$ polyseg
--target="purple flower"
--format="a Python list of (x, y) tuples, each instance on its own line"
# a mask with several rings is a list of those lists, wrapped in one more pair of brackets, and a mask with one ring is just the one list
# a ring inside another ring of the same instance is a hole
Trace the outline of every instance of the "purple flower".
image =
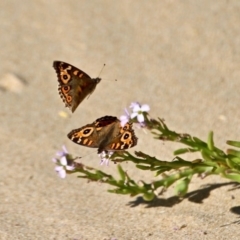
[(122, 127), (124, 127), (126, 123), (130, 120), (130, 115), (127, 109), (125, 107), (125, 111), (126, 115), (124, 115), (120, 116), (120, 122), (122, 123), (120, 123)]
[(144, 122), (146, 114), (150, 109), (149, 105), (145, 104), (142, 105), (138, 102), (132, 102), (129, 107), (131, 109), (132, 113), (130, 115), (126, 108), (125, 111), (126, 115), (124, 115), (120, 116), (121, 125), (122, 127), (131, 119), (135, 119), (135, 117), (137, 121), (140, 125), (140, 127), (144, 127), (145, 126)]
[(60, 178), (65, 178), (66, 176), (67, 171), (73, 171), (75, 169), (74, 164), (74, 163), (65, 146), (63, 146), (63, 151), (58, 151), (56, 154), (58, 158), (53, 158), (52, 160), (57, 166), (56, 165), (55, 170), (58, 174)]
[(132, 102), (129, 107), (130, 108), (134, 108), (135, 106), (139, 106), (140, 105), (139, 102)]
[(114, 152), (115, 151), (103, 151), (102, 153), (98, 154), (101, 160), (100, 163), (100, 165), (104, 165), (108, 166), (109, 164), (109, 160)]
[(65, 145), (62, 146), (63, 151), (57, 151), (56, 155), (59, 157), (65, 156), (69, 153), (68, 152)]
[(137, 119), (139, 123), (143, 123), (144, 121), (144, 117), (143, 113), (146, 112), (148, 112), (150, 109), (149, 105), (145, 104), (141, 105), (138, 103), (134, 103), (134, 104), (133, 106), (133, 102), (130, 107), (132, 106), (132, 110), (131, 119), (132, 119), (136, 117), (137, 117)]

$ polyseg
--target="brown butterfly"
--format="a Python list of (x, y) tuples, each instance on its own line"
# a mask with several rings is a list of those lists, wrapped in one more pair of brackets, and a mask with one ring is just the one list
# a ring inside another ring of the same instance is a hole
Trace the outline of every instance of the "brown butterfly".
[(74, 112), (80, 103), (95, 90), (96, 86), (101, 80), (100, 78), (92, 78), (87, 74), (81, 70), (75, 67), (70, 64), (60, 61), (54, 61), (53, 63), (53, 67), (55, 68), (57, 75), (59, 84), (58, 89), (60, 96), (65, 104), (65, 106), (69, 108), (72, 112)]
[(71, 140), (77, 144), (93, 148), (98, 148), (98, 153), (102, 153), (104, 151), (113, 151), (124, 150), (133, 147), (137, 144), (137, 138), (132, 127), (132, 123), (126, 123), (124, 127), (121, 126), (120, 122), (117, 117), (109, 116), (105, 116), (96, 120), (92, 123), (84, 126), (78, 129), (73, 130), (66, 136)]

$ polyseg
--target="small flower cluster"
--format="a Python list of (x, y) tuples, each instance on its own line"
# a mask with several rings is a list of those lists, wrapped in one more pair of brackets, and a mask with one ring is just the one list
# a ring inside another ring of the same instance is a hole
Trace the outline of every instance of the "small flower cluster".
[(109, 160), (113, 154), (115, 152), (113, 151), (104, 151), (101, 153), (97, 155), (100, 157), (101, 161), (100, 160), (100, 165), (107, 165), (108, 167), (109, 163)]
[(140, 127), (144, 127), (145, 125), (145, 118), (147, 114), (147, 113), (150, 109), (149, 105), (145, 104), (141, 105), (140, 103), (136, 102), (132, 102), (130, 106), (129, 107), (131, 110), (131, 115), (125, 107), (125, 111), (126, 115), (122, 115), (120, 118), (121, 124), (121, 126), (123, 126), (130, 120), (135, 123), (138, 123)]
[(55, 170), (61, 179), (66, 177), (66, 173), (71, 172), (73, 172), (75, 168), (75, 164), (73, 159), (71, 155), (68, 152), (65, 146), (62, 147), (63, 151), (59, 151), (56, 153), (57, 157), (58, 158), (53, 158), (52, 160), (57, 166), (56, 165)]

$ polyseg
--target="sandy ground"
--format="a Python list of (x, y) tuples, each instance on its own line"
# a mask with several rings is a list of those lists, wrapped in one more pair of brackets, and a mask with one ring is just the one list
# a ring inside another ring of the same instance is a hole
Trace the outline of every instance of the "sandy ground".
[[(56, 175), (51, 159), (64, 143), (73, 155), (86, 156), (82, 159), (84, 163), (112, 173), (116, 173), (116, 165), (100, 167), (98, 158), (95, 150), (78, 146), (67, 139), (66, 135), (70, 130), (92, 122), (97, 118), (106, 115), (120, 116), (125, 108), (134, 100), (151, 105), (151, 116), (164, 118), (171, 129), (192, 134), (205, 140), (209, 131), (214, 130), (216, 145), (227, 150), (226, 139), (240, 140), (240, 112), (239, 108), (240, 96), (240, 4), (239, 0), (197, 1), (193, 0), (185, 1), (80, 1), (48, 0), (29, 1), (0, 0), (0, 7), (0, 61), (1, 82), (7, 81), (6, 74), (14, 74), (24, 81), (15, 88), (1, 86), (0, 165), (0, 239), (57, 239), (83, 240), (98, 239), (102, 240), (183, 239), (239, 239), (239, 191), (233, 183), (216, 176), (201, 180), (195, 177), (190, 185), (189, 194), (180, 202), (176, 199), (172, 188), (152, 203), (144, 203), (141, 199), (107, 193), (108, 186), (79, 180), (72, 175), (63, 180)], [(63, 60), (79, 67), (96, 78), (105, 62), (106, 66), (101, 75), (103, 79), (92, 96), (81, 104), (73, 115), (65, 108), (57, 92), (57, 79), (52, 64), (53, 60)], [(150, 134), (146, 135), (140, 130), (135, 130), (140, 142), (133, 150), (142, 150), (161, 159), (172, 159), (171, 151), (176, 147), (172, 144), (153, 140)], [(124, 169), (130, 172), (135, 179), (150, 181), (154, 178), (151, 174), (135, 170), (131, 164), (123, 164)], [(59, 117), (60, 110), (69, 114), (68, 118)]]

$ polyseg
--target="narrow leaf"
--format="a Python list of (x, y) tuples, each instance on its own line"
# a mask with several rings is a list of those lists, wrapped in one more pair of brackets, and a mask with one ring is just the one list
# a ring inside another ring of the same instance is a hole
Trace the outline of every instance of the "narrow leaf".
[(214, 132), (210, 131), (208, 137), (207, 146), (208, 144), (208, 150), (209, 148), (212, 152), (214, 150), (214, 146), (213, 133)]
[(120, 176), (123, 181), (125, 181), (126, 177), (126, 175), (120, 164), (118, 164), (118, 171)]
[(240, 157), (240, 151), (239, 151), (232, 149), (228, 149), (227, 152), (229, 155), (234, 155), (232, 156)]
[(226, 142), (227, 144), (232, 146), (240, 148), (240, 142), (238, 141), (232, 141), (230, 140)]
[(174, 150), (174, 155), (178, 155), (187, 153), (192, 152), (194, 152), (199, 151), (191, 148), (182, 148), (180, 149), (179, 149), (175, 151)]
[(142, 170), (147, 170), (151, 169), (151, 167), (142, 165), (136, 165), (136, 167)]

